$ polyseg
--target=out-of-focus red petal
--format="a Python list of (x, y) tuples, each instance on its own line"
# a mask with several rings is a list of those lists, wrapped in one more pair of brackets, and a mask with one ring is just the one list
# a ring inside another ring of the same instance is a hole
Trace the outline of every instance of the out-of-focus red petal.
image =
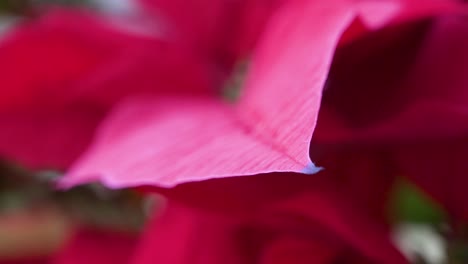
[[(365, 212), (353, 206), (347, 200), (347, 191), (325, 181), (321, 184), (317, 184), (309, 192), (273, 206), (268, 217), (261, 218), (267, 220), (261, 222), (262, 227), (271, 225), (279, 227), (287, 228), (289, 222), (289, 227), (301, 234), (320, 235), (326, 234), (333, 240), (342, 241), (347, 247), (351, 247), (355, 252), (377, 263), (408, 263), (405, 259), (390, 242), (387, 232), (378, 222), (368, 217)], [(317, 230), (307, 230), (314, 226)], [(288, 214), (293, 218), (287, 218)], [(299, 229), (302, 225), (303, 230)]]
[(0, 109), (4, 109), (16, 106), (22, 106), (43, 101), (47, 102), (52, 101), (60, 94), (62, 99), (67, 86), (72, 82), (84, 77), (89, 71), (95, 69), (101, 60), (111, 55), (99, 46), (93, 46), (80, 39), (73, 31), (63, 30), (68, 21), (68, 15), (81, 21), (86, 28), (98, 30), (96, 22), (78, 14), (65, 14), (60, 12), (52, 14), (39, 21), (31, 21), (19, 26), (2, 41), (0, 48), (0, 71), (2, 75), (2, 84), (1, 88), (2, 94)]
[(214, 58), (221, 66), (225, 66), (229, 69), (237, 59), (250, 54), (264, 27), (270, 15), (275, 9), (281, 1), (273, 0), (251, 0), (247, 1), (243, 0), (237, 1), (213, 0), (208, 2), (171, 0), (140, 0), (140, 2), (155, 18), (160, 20), (162, 25), (169, 31), (171, 37), (187, 44), (197, 51)]
[[(309, 175), (294, 173), (269, 173), (248, 177), (233, 177), (181, 184), (173, 188), (168, 189), (151, 186), (145, 186), (141, 188), (148, 192), (158, 192), (170, 198), (195, 208), (200, 208), (227, 213), (242, 213), (248, 211), (255, 211), (266, 204), (279, 201), (304, 192), (317, 182), (317, 177), (310, 177)], [(215, 200), (211, 197), (219, 197)]]
[(258, 262), (260, 264), (310, 264), (308, 263), (325, 264), (332, 263), (338, 258), (340, 251), (335, 245), (318, 240), (319, 241), (311, 241), (303, 238), (289, 237), (286, 236), (269, 243), (263, 251)]
[(325, 180), (311, 188), (307, 192), (289, 199), (269, 204), (257, 210), (242, 214), (220, 213), (186, 206), (170, 201), (167, 210), (155, 218), (147, 230), (138, 250), (133, 263), (150, 263), (151, 260), (158, 259), (160, 263), (176, 263), (180, 264), (191, 263), (247, 263), (327, 263), (341, 259), (349, 261), (350, 252), (361, 256), (371, 263), (408, 263), (390, 243), (385, 229), (368, 218), (364, 212), (348, 203), (346, 199), (347, 192), (329, 183)]
[(400, 23), (422, 19), (430, 17), (442, 15), (447, 14), (468, 14), (468, 5), (462, 1), (458, 0), (432, 0), (428, 1), (422, 0), (398, 0), (394, 2), (399, 3), (401, 12), (394, 18), (394, 23)]
[(278, 10), (285, 1), (271, 0), (256, 0), (252, 1), (239, 1), (243, 4), (239, 8), (240, 13), (239, 17), (239, 21), (235, 21), (236, 25), (234, 33), (228, 41), (228, 48), (237, 58), (248, 57), (256, 45), (259, 39), (261, 39), (264, 30), (272, 14)]
[(399, 168), (401, 174), (408, 177), (436, 200), (442, 204), (449, 214), (458, 220), (468, 221), (468, 197), (466, 194), (466, 188), (468, 181), (466, 174), (468, 170), (468, 163), (465, 161), (468, 154), (468, 139), (461, 140), (441, 141), (430, 143), (415, 144), (406, 146), (399, 147), (395, 152), (395, 158), (398, 162)]
[(46, 257), (42, 258), (32, 258), (24, 257), (26, 258), (18, 259), (13, 259), (15, 260), (9, 259), (0, 259), (0, 264), (51, 264), (51, 263), (50, 259)]
[(465, 48), (468, 43), (468, 25), (462, 16), (453, 15), (442, 18), (431, 24), (416, 27), (394, 28), (393, 33), (387, 30), (352, 44), (339, 51), (330, 75), (329, 88), (325, 93), (323, 111), (328, 116), (323, 119), (330, 127), (317, 130), (315, 134), (316, 141), (329, 142), (382, 142), (386, 143), (438, 139), (464, 135), (468, 129), (465, 108), (467, 79), (464, 74), (468, 54)]
[(405, 23), (411, 23), (433, 17), (446, 14), (468, 14), (468, 5), (465, 4), (458, 0), (385, 0), (381, 1), (367, 0), (356, 0), (355, 2), (358, 15), (354, 22), (346, 31), (340, 42), (341, 45), (347, 44), (353, 40), (357, 39), (374, 30), (389, 26), (393, 26)]
[[(440, 19), (426, 28), (427, 36), (418, 37), (414, 33), (415, 41), (411, 41), (402, 33), (398, 39), (406, 39), (400, 44), (394, 43), (386, 48), (379, 48), (375, 54), (368, 48), (369, 54), (374, 54), (372, 59), (358, 65), (346, 74), (344, 69), (351, 69), (348, 65), (354, 61), (352, 53), (361, 54), (358, 49), (343, 50), (345, 60), (337, 59), (336, 64), (336, 71), (332, 71), (330, 79), (330, 91), (325, 93), (324, 113), (328, 116), (323, 119), (330, 127), (316, 130), (316, 138), (326, 141), (334, 137), (339, 137), (366, 142), (385, 141), (389, 142), (400, 141), (438, 139), (463, 136), (467, 130), (465, 101), (467, 97), (465, 89), (468, 79), (464, 74), (468, 54), (465, 48), (468, 43), (468, 23), (464, 23), (464, 18), (459, 16), (451, 16)], [(360, 56), (362, 61), (366, 61), (365, 57)], [(353, 95), (353, 100), (346, 99)], [(328, 130), (336, 131), (329, 134)], [(355, 43), (365, 47), (362, 43)], [(409, 65), (409, 68), (401, 65)], [(382, 66), (378, 68), (377, 63)]]
[(338, 50), (333, 63), (324, 93), (320, 114), (323, 118), (319, 117), (319, 125), (314, 134), (314, 139), (316, 143), (333, 144), (342, 143), (364, 139), (368, 141), (375, 139), (376, 135), (369, 135), (367, 131), (377, 123), (385, 121), (402, 107), (405, 102), (406, 90), (403, 86), (404, 82), (417, 55), (427, 28), (427, 23), (418, 23), (416, 24), (386, 28), (380, 31), (367, 35), (366, 37), (342, 47)]
[(151, 13), (156, 19), (160, 20), (162, 25), (169, 33), (171, 38), (177, 39), (179, 41), (186, 42), (189, 46), (193, 47), (197, 50), (205, 53), (205, 55), (218, 51), (219, 46), (223, 40), (222, 36), (232, 30), (227, 26), (234, 26), (230, 23), (230, 19), (236, 19), (231, 15), (239, 15), (238, 1), (233, 1), (213, 0), (205, 2), (190, 0), (139, 0), (143, 7)]
[[(205, 92), (214, 91), (211, 86), (215, 83), (211, 76), (209, 63), (161, 35), (143, 35), (133, 34), (117, 27), (104, 17), (93, 16), (83, 13), (59, 10), (20, 26), (0, 44), (0, 70), (2, 74), (2, 100), (1, 109), (10, 108), (16, 105), (23, 106), (33, 103), (37, 105), (66, 104), (71, 101), (84, 100), (108, 105), (129, 94), (160, 92), (197, 92), (193, 90), (200, 88)], [(178, 72), (184, 72), (184, 78), (179, 78)]]
[(0, 112), (0, 154), (2, 157), (36, 169), (66, 169), (86, 149), (93, 137), (94, 130), (102, 119), (104, 111), (88, 106), (84, 106), (76, 108), (72, 107), (55, 109), (42, 109), (42, 110), (27, 108), (22, 111), (6, 112)]
[[(430, 32), (426, 38), (408, 79), (405, 95), (407, 102), (407, 107), (399, 114), (401, 122), (397, 122), (398, 116), (393, 124), (408, 129), (415, 138), (446, 138), (460, 136), (465, 136), (468, 131), (468, 90), (468, 78), (465, 73), (468, 67), (468, 23), (465, 16), (446, 16), (438, 19), (431, 28)], [(404, 118), (408, 116), (413, 118)]]
[[(419, 30), (419, 36), (412, 34), (413, 40), (401, 30), (385, 45), (378, 45), (375, 53), (370, 47), (365, 54), (371, 54), (369, 59), (361, 55), (359, 47), (364, 48), (369, 47), (357, 42), (341, 50), (344, 57), (340, 58), (340, 51), (330, 74), (329, 90), (325, 92), (324, 102), (321, 112), (323, 116), (315, 132), (314, 140), (323, 144), (338, 145), (344, 143), (355, 147), (360, 144), (372, 148), (383, 148), (383, 151), (394, 152), (393, 167), (399, 169), (398, 173), (412, 179), (447, 208), (454, 216), (467, 219), (466, 201), (463, 190), (459, 188), (464, 182), (460, 172), (466, 169), (459, 159), (463, 159), (466, 136), (468, 129), (466, 104), (468, 100), (466, 71), (467, 67), (468, 25), (464, 16), (448, 15), (436, 19)], [(352, 53), (359, 57), (354, 59)], [(403, 68), (404, 64), (411, 66)], [(382, 162), (389, 161), (384, 158)]]
[(447, 16), (440, 19), (435, 23), (425, 41), (425, 45), (420, 53), (419, 58), (409, 79), (409, 87), (414, 88), (408, 91), (409, 106), (407, 111), (400, 113), (391, 124), (394, 131), (404, 131), (406, 136), (413, 139), (413, 143), (400, 146), (395, 150), (402, 174), (411, 179), (436, 199), (443, 204), (450, 214), (458, 219), (468, 220), (468, 202), (464, 186), (468, 183), (464, 175), (468, 168), (465, 159), (467, 154), (468, 112), (467, 104), (468, 100), (468, 78), (466, 74), (468, 67), (468, 24), (465, 17)]
[[(389, 195), (397, 175), (397, 169), (392, 161), (392, 154), (387, 150), (383, 149), (377, 151), (373, 149), (364, 147), (354, 147), (322, 145), (312, 143), (312, 159), (325, 168), (320, 174), (324, 177), (334, 180), (335, 185), (347, 190), (349, 194), (348, 201), (361, 209), (371, 215), (373, 219), (378, 220), (382, 223), (388, 223), (388, 218), (387, 211)], [(320, 122), (317, 127), (320, 127)]]
[(138, 239), (133, 235), (109, 231), (98, 230), (91, 228), (80, 228), (74, 233), (70, 239), (57, 254), (54, 258), (51, 263), (56, 264), (81, 264), (85, 263), (94, 264), (127, 264), (132, 256)]
[(170, 201), (161, 216), (158, 212), (151, 221), (144, 232), (131, 263), (134, 264), (148, 264), (156, 262), (162, 264), (215, 264), (219, 263), (234, 264), (248, 263), (248, 260), (237, 251), (239, 246), (236, 240), (236, 229), (238, 220), (232, 217), (214, 214), (206, 211), (199, 211)]
[(429, 33), (424, 39), (410, 70), (407, 72), (405, 81), (398, 90), (394, 86), (391, 97), (395, 99), (387, 110), (388, 115), (379, 120), (374, 121), (357, 136), (363, 140), (376, 139), (380, 141), (389, 140), (408, 141), (439, 140), (444, 138), (463, 137), (468, 132), (468, 109), (465, 105), (468, 101), (468, 94), (465, 89), (468, 84), (468, 79), (465, 73), (468, 66), (468, 53), (466, 49), (468, 42), (468, 24), (463, 16), (447, 16), (438, 19), (431, 27)]

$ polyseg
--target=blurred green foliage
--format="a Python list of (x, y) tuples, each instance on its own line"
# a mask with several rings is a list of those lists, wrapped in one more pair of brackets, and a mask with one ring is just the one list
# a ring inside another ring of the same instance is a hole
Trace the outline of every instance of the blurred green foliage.
[(222, 91), (222, 96), (226, 101), (231, 102), (236, 102), (241, 95), (243, 85), (245, 81), (246, 76), (250, 61), (247, 59), (243, 59), (238, 62), (234, 67), (234, 71), (230, 77), (226, 82)]
[(18, 15), (31, 15), (36, 13), (46, 6), (81, 6), (90, 5), (92, 2), (92, 0), (0, 0), (0, 12), (3, 13)]
[(447, 221), (447, 217), (446, 213), (441, 206), (424, 193), (416, 186), (407, 180), (399, 179), (395, 186), (391, 197), (390, 210), (390, 215), (396, 220), (400, 222), (412, 222), (439, 225)]
[(60, 173), (52, 171), (33, 172), (3, 161), (0, 165), (0, 215), (23, 210), (33, 210), (37, 208), (54, 207), (61, 209), (64, 214), (75, 220), (89, 225), (126, 230), (139, 230), (142, 226), (146, 217), (145, 210), (146, 197), (131, 190), (110, 190), (98, 184), (90, 184), (77, 187), (69, 190), (63, 191), (54, 188), (54, 182), (60, 175)]

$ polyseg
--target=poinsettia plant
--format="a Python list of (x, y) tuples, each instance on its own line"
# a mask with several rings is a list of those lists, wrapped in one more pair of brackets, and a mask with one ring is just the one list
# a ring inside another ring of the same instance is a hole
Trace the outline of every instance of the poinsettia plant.
[[(26, 16), (3, 35), (0, 44), (0, 154), (3, 159), (0, 206), (4, 215), (47, 207), (60, 220), (65, 214), (80, 223), (53, 258), (53, 263), (174, 263), (178, 264), (305, 263), (463, 263), (466, 259), (468, 201), (465, 192), (467, 116), (468, 8), (461, 0), (300, 0), (282, 1), (266, 0), (240, 1), (210, 0), (129, 0), (88, 3), (90, 8), (70, 8), (53, 1), (6, 1), (1, 9)], [(168, 202), (153, 212), (140, 235), (123, 231), (143, 227), (146, 199), (159, 192)], [(61, 244), (59, 235), (52, 244)]]

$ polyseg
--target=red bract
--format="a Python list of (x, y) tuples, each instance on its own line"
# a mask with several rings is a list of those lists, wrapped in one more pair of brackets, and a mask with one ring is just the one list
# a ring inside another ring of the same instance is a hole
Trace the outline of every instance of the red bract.
[[(468, 210), (466, 196), (461, 188), (465, 182), (461, 172), (465, 167), (463, 160), (467, 132), (466, 89), (468, 82), (466, 75), (467, 39), (468, 25), (464, 16), (454, 14), (441, 17), (415, 25), (389, 29), (354, 43), (339, 50), (330, 74), (328, 89), (324, 92), (324, 99), (315, 136), (316, 146), (340, 151), (347, 148), (347, 153), (353, 150), (367, 149), (369, 158), (385, 167), (395, 175), (408, 176), (446, 206), (454, 216), (466, 219)], [(377, 160), (374, 153), (385, 153)], [(346, 170), (353, 171), (353, 163)]]
[(136, 236), (129, 234), (121, 233), (90, 228), (78, 228), (75, 232), (58, 253), (50, 260), (51, 264), (80, 264), (84, 263), (95, 264), (127, 264), (134, 253), (134, 250), (137, 240)]
[(44, 257), (45, 258), (26, 258), (18, 260), (3, 260), (5, 259), (0, 260), (0, 263), (3, 264), (50, 264), (50, 260), (48, 258)]
[[(379, 226), (359, 208), (348, 202), (346, 189), (336, 188), (332, 181), (317, 178), (308, 190), (284, 200), (268, 204), (260, 209), (242, 214), (222, 213), (190, 207), (170, 201), (167, 208), (162, 215), (158, 215), (148, 227), (132, 262), (140, 264), (151, 263), (156, 259), (161, 263), (183, 264), (188, 263), (228, 263), (232, 264), (251, 263), (271, 264), (276, 263), (334, 263), (338, 261), (361, 263), (406, 263), (405, 259), (392, 247), (382, 226)], [(268, 185), (262, 185), (256, 190), (259, 195), (268, 190)]]
[[(243, 199), (238, 199), (239, 190), (233, 190), (232, 207), (209, 191), (202, 196), (210, 206), (228, 210), (210, 210), (206, 207), (169, 203), (168, 211), (150, 228), (134, 263), (158, 262), (163, 263), (276, 263), (331, 262), (342, 258), (356, 262), (401, 263), (406, 262), (388, 242), (381, 209), (394, 173), (387, 168), (395, 168), (423, 182), (420, 166), (414, 168), (422, 148), (403, 152), (410, 142), (428, 146), (427, 142), (464, 137), (463, 93), (458, 89), (464, 82), (450, 84), (449, 90), (427, 89), (432, 93), (421, 93), (420, 88), (437, 84), (436, 79), (422, 86), (420, 72), (454, 65), (443, 60), (451, 54), (438, 54), (441, 43), (461, 44), (465, 39), (457, 39), (450, 30), (464, 24), (456, 19), (436, 25), (427, 24), (395, 25), (452, 10), (440, 2), (412, 5), (407, 1), (383, 2), (381, 7), (377, 2), (339, 0), (329, 1), (240, 2), (235, 8), (218, 0), (206, 9), (196, 1), (145, 1), (166, 29), (155, 35), (135, 35), (117, 30), (99, 19), (69, 13), (47, 16), (35, 24), (26, 25), (8, 39), (0, 49), (0, 72), (6, 73), (0, 123), (5, 127), (0, 143), (0, 154), (32, 165), (67, 167), (95, 137), (87, 152), (74, 165), (61, 184), (66, 187), (97, 180), (111, 187), (124, 187), (145, 185), (167, 187), (190, 182), (263, 173), (263, 177), (237, 185), (248, 190)], [(251, 52), (252, 58), (240, 99), (231, 105), (217, 97), (235, 63)], [(319, 171), (310, 160), (309, 147), (326, 79), (328, 79), (322, 111), (311, 152), (328, 170), (322, 173), (330, 179), (301, 185), (304, 176), (285, 172), (309, 174)], [(440, 186), (434, 186), (436, 177), (430, 177), (425, 184), (437, 197)], [(182, 189), (184, 197), (189, 187), (180, 186), (167, 192), (172, 196)], [(272, 172), (283, 172), (283, 179), (272, 184)], [(363, 178), (367, 182), (374, 180), (370, 192), (359, 183)], [(454, 79), (453, 72), (443, 68), (444, 80)], [(207, 190), (223, 191), (215, 181)], [(374, 34), (368, 33), (389, 25), (394, 26)], [(346, 158), (349, 154), (361, 153), (362, 157)], [(390, 154), (374, 155), (387, 148)], [(444, 129), (433, 128), (436, 120)], [(237, 28), (235, 18), (242, 18)], [(395, 167), (391, 162), (401, 160)], [(93, 254), (95, 246), (87, 249)]]
[(468, 199), (463, 188), (468, 182), (464, 174), (467, 168), (467, 164), (464, 160), (467, 152), (468, 114), (467, 104), (468, 100), (468, 78), (466, 74), (468, 69), (468, 23), (465, 17), (445, 17), (436, 21), (426, 40), (427, 43), (420, 54), (419, 60), (415, 65), (413, 75), (409, 82), (412, 87), (416, 87), (415, 91), (411, 94), (413, 106), (411, 111), (412, 115), (406, 114), (406, 119), (402, 113), (402, 120), (422, 120), (426, 122), (418, 122), (419, 127), (410, 132), (417, 133), (424, 130), (425, 135), (420, 138), (395, 150), (395, 156), (404, 175), (408, 176), (444, 204), (452, 215), (468, 220)]

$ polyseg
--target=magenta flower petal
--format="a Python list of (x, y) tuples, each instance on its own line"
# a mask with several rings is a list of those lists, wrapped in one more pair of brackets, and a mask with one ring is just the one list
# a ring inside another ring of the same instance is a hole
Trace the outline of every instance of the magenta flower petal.
[(283, 7), (273, 18), (255, 54), (244, 93), (234, 110), (212, 99), (203, 100), (191, 99), (163, 99), (159, 100), (135, 99), (119, 106), (112, 116), (103, 126), (94, 145), (62, 182), (65, 186), (100, 179), (110, 186), (117, 187), (144, 185), (173, 186), (179, 183), (223, 177), (255, 174), (277, 171), (289, 171), (311, 173), (318, 171), (309, 158), (309, 143), (313, 130), (321, 97), (321, 90), (326, 77), (335, 46), (340, 36), (355, 14), (347, 5), (325, 4), (312, 1), (294, 1)]
[(310, 161), (308, 150), (310, 141), (315, 125), (322, 94), (322, 88), (327, 77), (334, 50), (339, 38), (354, 17), (355, 14), (349, 5), (336, 3), (325, 4), (321, 2), (309, 1), (298, 1), (302, 4), (285, 5), (282, 11), (276, 14), (267, 28), (261, 43), (254, 55), (252, 65), (248, 75), (244, 91), (236, 109), (239, 117), (254, 133), (258, 134), (271, 145), (281, 150), (288, 156), (309, 167)]
[(103, 125), (96, 142), (82, 160), (77, 163), (62, 183), (73, 184), (95, 180), (100, 180), (112, 187), (121, 187), (141, 185), (158, 185), (169, 187), (183, 182), (205, 180), (205, 179), (279, 171), (302, 171), (308, 164), (284, 154), (283, 150), (277, 148), (237, 120), (231, 107), (215, 101), (177, 98), (153, 100), (142, 98), (129, 101), (119, 107)]

